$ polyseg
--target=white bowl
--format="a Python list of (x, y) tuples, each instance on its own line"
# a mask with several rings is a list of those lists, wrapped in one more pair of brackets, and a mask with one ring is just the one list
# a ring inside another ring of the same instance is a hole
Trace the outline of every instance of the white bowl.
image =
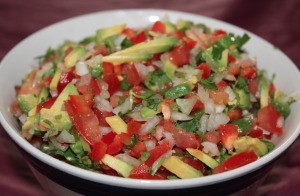
[(115, 24), (126, 23), (131, 27), (139, 27), (148, 25), (159, 19), (163, 19), (167, 18), (174, 22), (180, 19), (184, 19), (191, 20), (197, 23), (204, 23), (209, 27), (215, 29), (221, 29), (241, 35), (246, 32), (250, 35), (251, 39), (245, 46), (250, 55), (257, 58), (259, 68), (267, 70), (269, 74), (276, 74), (275, 84), (277, 88), (284, 90), (285, 93), (291, 93), (296, 91), (300, 91), (300, 72), (292, 61), (276, 47), (250, 32), (230, 24), (221, 21), (198, 15), (181, 12), (165, 10), (143, 9), (135, 9), (131, 10), (118, 10), (94, 13), (73, 18), (54, 24), (35, 33), (25, 39), (17, 45), (3, 58), (0, 68), (0, 84), (1, 88), (0, 109), (0, 117), (1, 123), (11, 138), (23, 153), (32, 167), (40, 182), (45, 185), (42, 181), (45, 181), (44, 176), (56, 183), (61, 185), (60, 189), (51, 187), (53, 193), (59, 194), (61, 191), (71, 189), (76, 192), (81, 193), (111, 192), (132, 193), (172, 193), (190, 192), (213, 193), (231, 193), (247, 187), (263, 177), (271, 168), (276, 159), (293, 143), (298, 136), (300, 131), (300, 102), (292, 104), (292, 111), (285, 124), (285, 132), (279, 139), (275, 149), (267, 155), (256, 161), (243, 167), (224, 173), (193, 179), (181, 180), (159, 181), (127, 179), (100, 174), (84, 170), (60, 161), (38, 150), (20, 136), (18, 123), (8, 110), (11, 103), (15, 96), (14, 86), (20, 84), (22, 77), (31, 70), (33, 65), (37, 63), (34, 58), (44, 53), (48, 47), (55, 48), (67, 39), (77, 41), (89, 35), (94, 34), (97, 29)]

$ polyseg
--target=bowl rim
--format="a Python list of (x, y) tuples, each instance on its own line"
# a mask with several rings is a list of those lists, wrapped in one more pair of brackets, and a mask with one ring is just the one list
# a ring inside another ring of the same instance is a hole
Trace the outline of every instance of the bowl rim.
[[(44, 153), (33, 146), (28, 142), (5, 120), (4, 115), (0, 111), (0, 121), (5, 130), (13, 141), (23, 149), (30, 154), (41, 161), (55, 168), (72, 175), (85, 179), (104, 184), (124, 187), (144, 189), (171, 189), (188, 188), (209, 185), (232, 179), (246, 173), (252, 172), (263, 166), (273, 160), (286, 150), (296, 139), (300, 133), (300, 123), (297, 128), (285, 142), (267, 155), (256, 161), (240, 168), (223, 173), (207, 176), (201, 178), (178, 180), (173, 180), (171, 181), (167, 180), (161, 181), (129, 179), (128, 178), (116, 177), (85, 170), (66, 163), (54, 158)], [(270, 44), (270, 43), (256, 35), (244, 29), (220, 20), (209, 17), (191, 13), (164, 9), (114, 9), (116, 10), (99, 11), (73, 17), (57, 22), (43, 28), (28, 36), (16, 45), (5, 55), (0, 64), (0, 70), (2, 69), (2, 65), (14, 50), (23, 43), (38, 34), (60, 25), (86, 17), (92, 17), (99, 14), (107, 14), (125, 12), (129, 14), (140, 12), (147, 14), (164, 13), (167, 15), (178, 15), (189, 16), (186, 18), (201, 18), (209, 21), (213, 21), (247, 33), (252, 37), (254, 37), (265, 43)], [(294, 65), (294, 69), (300, 73), (295, 64), (283, 53), (279, 51), (284, 56)]]

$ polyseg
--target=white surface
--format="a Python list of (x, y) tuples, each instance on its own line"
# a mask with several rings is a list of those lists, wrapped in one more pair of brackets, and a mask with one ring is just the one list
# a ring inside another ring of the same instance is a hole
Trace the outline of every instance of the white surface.
[[(54, 24), (35, 33), (24, 40), (12, 49), (1, 62), (0, 71), (0, 109), (1, 113), (0, 118), (3, 126), (14, 141), (32, 155), (54, 167), (70, 174), (77, 175), (83, 178), (102, 183), (111, 185), (135, 188), (156, 189), (172, 189), (188, 187), (203, 186), (234, 178), (242, 174), (251, 172), (272, 160), (289, 147), (299, 134), (300, 130), (300, 110), (300, 102), (293, 105), (291, 114), (286, 123), (284, 134), (280, 139), (276, 149), (256, 162), (250, 164), (238, 169), (224, 173), (195, 179), (166, 181), (157, 181), (126, 179), (86, 171), (62, 162), (47, 155), (32, 146), (19, 135), (18, 130), (19, 126), (7, 109), (14, 98), (14, 86), (21, 83), (23, 76), (31, 70), (32, 66), (36, 64), (34, 58), (44, 53), (49, 46), (56, 47), (67, 39), (77, 41), (89, 35), (94, 34), (96, 30), (102, 27), (123, 23), (127, 23), (129, 27), (142, 27), (159, 19), (168, 18), (174, 22), (181, 18), (191, 20), (197, 23), (205, 23), (208, 27), (221, 29), (241, 35), (246, 31), (242, 29), (220, 21), (201, 16), (180, 12), (161, 10), (119, 10), (95, 13), (70, 19)], [(300, 91), (300, 73), (296, 66), (280, 51), (276, 49), (270, 44), (249, 32), (247, 32), (252, 39), (246, 44), (246, 48), (249, 52), (251, 56), (256, 56), (258, 61), (258, 65), (260, 69), (266, 69), (270, 75), (276, 73), (275, 85), (287, 93), (296, 91)]]

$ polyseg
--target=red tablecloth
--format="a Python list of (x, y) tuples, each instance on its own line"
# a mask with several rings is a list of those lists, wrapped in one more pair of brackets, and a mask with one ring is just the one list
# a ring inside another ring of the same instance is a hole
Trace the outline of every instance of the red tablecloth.
[[(80, 0), (53, 0), (49, 1), (31, 0), (0, 0), (0, 60), (16, 44), (27, 36), (41, 28), (58, 21), (71, 17), (87, 13), (105, 10), (131, 8), (155, 8), (177, 10), (203, 15), (219, 19), (236, 25), (246, 29), (262, 37), (272, 43), (284, 52), (300, 67), (300, 27), (299, 23), (300, 17), (300, 0), (294, 0), (285, 1), (279, 0), (253, 0), (249, 1), (235, 0), (166, 0), (162, 1), (144, 0), (135, 1), (123, 0), (110, 0), (105, 1), (93, 0), (86, 1)], [(1, 125), (0, 128), (0, 192), (5, 195), (44, 195), (46, 194), (37, 182), (14, 145), (9, 139)], [(300, 180), (300, 157), (298, 150), (300, 146), (299, 138), (291, 148), (272, 171), (264, 183), (258, 190), (257, 195), (298, 195)]]

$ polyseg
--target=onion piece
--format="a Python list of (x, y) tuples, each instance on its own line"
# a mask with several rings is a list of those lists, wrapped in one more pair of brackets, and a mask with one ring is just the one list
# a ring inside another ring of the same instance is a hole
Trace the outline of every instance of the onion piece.
[(197, 98), (194, 96), (191, 97), (183, 99), (178, 98), (177, 100), (176, 98), (176, 103), (177, 103), (181, 111), (185, 114), (189, 115), (197, 101)]
[(205, 141), (201, 143), (203, 147), (203, 152), (204, 152), (212, 156), (219, 156), (220, 154), (220, 152), (216, 144), (211, 142)]
[(75, 143), (75, 137), (67, 131), (65, 130), (63, 130), (56, 138), (57, 141), (61, 143)]
[(115, 156), (117, 158), (135, 167), (138, 167), (141, 163), (139, 160), (131, 156), (126, 153), (121, 153), (123, 154), (119, 154)]
[(208, 119), (207, 128), (207, 130), (216, 130), (219, 126), (223, 124), (227, 124), (230, 120), (229, 118), (226, 114), (222, 113), (214, 113), (216, 114), (211, 114)]
[(75, 66), (75, 68), (77, 75), (82, 76), (88, 74), (89, 72), (87, 65), (85, 62), (79, 61), (81, 62), (78, 62)]
[(148, 140), (144, 141), (144, 143), (148, 152), (155, 148), (156, 146), (156, 141), (154, 140)]
[(113, 110), (112, 106), (111, 106), (109, 101), (100, 97), (101, 96), (95, 96), (94, 100), (95, 98), (96, 107), (101, 111), (113, 112), (111, 111)]
[(172, 119), (176, 121), (187, 121), (192, 119), (194, 117), (189, 116), (186, 114), (175, 111), (172, 111), (171, 115), (171, 119)]
[(149, 133), (154, 127), (155, 129), (156, 124), (157, 126), (158, 124), (161, 120), (158, 116), (154, 116), (153, 118), (149, 119), (146, 123), (142, 125), (140, 132), (141, 135), (145, 135)]

